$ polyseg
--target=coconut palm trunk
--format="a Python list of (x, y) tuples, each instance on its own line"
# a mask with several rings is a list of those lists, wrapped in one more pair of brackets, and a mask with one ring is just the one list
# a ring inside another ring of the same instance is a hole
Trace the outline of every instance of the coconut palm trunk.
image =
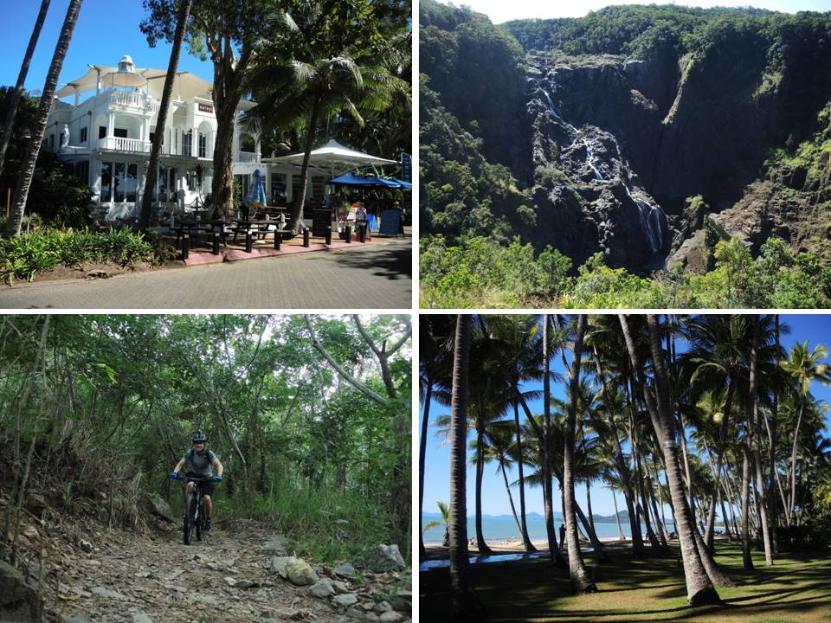
[(748, 417), (748, 449), (751, 455), (758, 494), (757, 499), (757, 507), (765, 554), (766, 566), (773, 565), (770, 534), (767, 515), (765, 490), (762, 469), (761, 454), (759, 450), (759, 446), (761, 439), (761, 432), (759, 424), (758, 399), (757, 395), (758, 387), (758, 359), (759, 337), (759, 316), (753, 316), (753, 338), (751, 348), (750, 377), (749, 385), (750, 395), (750, 403)]
[(157, 119), (156, 128), (152, 143), (149, 163), (147, 169), (141, 207), (139, 224), (141, 229), (146, 231), (149, 227), (152, 209), (153, 194), (157, 179), (160, 154), (173, 86), (176, 76), (182, 44), (184, 39), (187, 23), (194, 0), (184, 0), (180, 5), (174, 38), (168, 69), (163, 88), (163, 92)]
[[(640, 383), (648, 409), (665, 461), (666, 475), (671, 494), (675, 526), (678, 534), (684, 570), (688, 601), (691, 606), (720, 603), (720, 598), (712, 583), (702, 562), (694, 535), (695, 527), (692, 523), (688, 502), (681, 478), (681, 472), (669, 404), (666, 371), (661, 350), (660, 337), (656, 318), (650, 315), (646, 317), (649, 327), (650, 345), (654, 364), (656, 396), (651, 393), (645, 383)], [(626, 316), (621, 314), (619, 318), (633, 370), (639, 376), (643, 374)]]
[(82, 4), (82, 0), (70, 0), (43, 89), (33, 130), (21, 164), (21, 168), (14, 193), (13, 209), (9, 225), (8, 233), (15, 236), (20, 234), (29, 192), (53, 100), (57, 84)]
[(725, 401), (725, 405), (720, 428), (717, 449), (715, 476), (715, 486), (711, 500), (712, 502), (705, 527), (704, 539), (711, 552), (714, 550), (714, 508), (715, 497), (718, 486), (721, 473), (721, 466), (723, 462), (730, 415), (733, 400), (735, 384), (731, 375), (728, 379), (729, 385)]
[(425, 554), (423, 538), (422, 517), (423, 510), (424, 482), (427, 438), (429, 423), (429, 419), (430, 405), (432, 398), (433, 383), (432, 378), (428, 375), (426, 384), (425, 403), (422, 421), (420, 438), (419, 463), (419, 527), (420, 553)]
[(624, 535), (619, 515), (618, 506), (616, 500), (616, 492), (614, 487), (611, 487), (612, 496), (616, 519), (619, 536), (619, 540), (624, 540)]
[(316, 97), (313, 101), (309, 118), (306, 135), (304, 142), (304, 155), (301, 167), (300, 176), (300, 196), (292, 208), (290, 226), (291, 231), (299, 232), (303, 224), (305, 205), (307, 199), (308, 191), (309, 164), (318, 125), (321, 106), (321, 97)]
[(521, 519), (521, 533), (524, 547), (526, 551), (531, 552), (536, 550), (529, 537), (527, 528), (524, 477), (522, 438), (519, 416), (518, 404), (514, 401), (514, 418), (516, 439), (517, 457), (517, 463), (519, 482), (520, 515)]
[(544, 363), (543, 394), (544, 409), (542, 443), (543, 451), (543, 488), (545, 521), (550, 560), (561, 562), (553, 518), (553, 492), (550, 439), (551, 433), (550, 390), (550, 354), (549, 320), (547, 315), (543, 315), (543, 353)]
[(475, 619), (479, 609), (477, 601), (469, 583), (468, 570), (469, 563), (468, 554), (466, 507), (466, 448), (469, 360), (472, 317), (468, 314), (459, 314), (456, 324), (452, 385), (449, 444), (451, 449), (450, 462), (450, 499), (448, 531), (450, 544), (449, 549), (450, 577), (453, 616), (457, 619)]
[(41, 6), (23, 60), (7, 112), (0, 138), (0, 178), (3, 173), (5, 156), (10, 140), (15, 120), (24, 91), (24, 86), (32, 58), (51, 0), (41, 0)]
[(564, 509), (569, 572), (574, 589), (579, 592), (594, 592), (598, 589), (590, 576), (580, 556), (576, 519), (574, 483), (574, 460), (576, 419), (578, 404), (579, 382), (583, 339), (586, 325), (586, 316), (582, 314), (577, 316), (577, 324), (570, 378), (570, 396), (565, 429), (563, 476)]
[(483, 418), (479, 418), (476, 428), (477, 432), (477, 455), (476, 468), (475, 491), (475, 527), (477, 543), (477, 548), (480, 553), (491, 553), (492, 551), (487, 544), (484, 537), (482, 519), (483, 519), (482, 506), (482, 487), (484, 475), (484, 427)]
[(750, 516), (749, 500), (750, 494), (750, 473), (749, 450), (745, 447), (743, 452), (742, 473), (741, 516), (741, 529), (742, 551), (743, 569), (747, 571), (754, 568), (750, 551), (750, 536), (749, 532)]

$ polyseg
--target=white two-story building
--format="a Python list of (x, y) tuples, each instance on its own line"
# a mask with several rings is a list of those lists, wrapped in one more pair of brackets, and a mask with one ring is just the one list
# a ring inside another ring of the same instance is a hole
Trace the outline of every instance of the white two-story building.
[[(152, 140), (156, 132), (164, 133), (157, 183), (154, 189), (155, 205), (169, 209), (187, 210), (202, 204), (211, 191), (213, 154), (217, 125), (212, 98), (212, 84), (188, 72), (179, 72), (174, 83), (170, 109), (164, 129), (156, 126), (166, 71), (155, 69), (136, 69), (130, 56), (124, 55), (116, 67), (90, 65), (89, 71), (59, 90), (45, 133), (45, 147), (73, 165), (75, 174), (90, 186), (100, 217), (110, 220), (133, 216), (141, 202)], [(261, 163), (259, 136), (246, 132), (240, 121), (241, 116), (256, 105), (243, 99), (238, 107), (233, 136), (233, 172), (246, 188), (255, 168), (264, 175), (269, 199), (290, 201), (292, 192), (290, 174), (280, 173)]]

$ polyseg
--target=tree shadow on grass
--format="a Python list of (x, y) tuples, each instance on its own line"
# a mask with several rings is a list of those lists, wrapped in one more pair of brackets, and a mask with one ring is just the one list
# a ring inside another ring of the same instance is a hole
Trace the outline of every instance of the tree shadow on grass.
[[(808, 621), (823, 620), (820, 612), (831, 610), (831, 592), (827, 581), (831, 561), (821, 559), (824, 565), (811, 564), (810, 559), (792, 558), (782, 560), (779, 568), (760, 567), (750, 574), (728, 564), (722, 566), (738, 583), (737, 588), (721, 589), (723, 605), (692, 608), (686, 605), (683, 569), (677, 561), (670, 559), (634, 560), (623, 552), (613, 557), (611, 564), (593, 566), (599, 593), (574, 598), (567, 572), (545, 563), (521, 563), (499, 569), (471, 568), (471, 580), (488, 614), (487, 621), (495, 623), (519, 623), (527, 621), (562, 623), (600, 623), (644, 621), (683, 621), (746, 620), (751, 617), (785, 618), (798, 613)], [(448, 574), (434, 575), (425, 582), (422, 574), (421, 619), (427, 621), (446, 621), (450, 600)], [(805, 595), (816, 591), (826, 591), (819, 594)], [(600, 609), (607, 603), (611, 608)], [(582, 602), (586, 608), (577, 609)]]

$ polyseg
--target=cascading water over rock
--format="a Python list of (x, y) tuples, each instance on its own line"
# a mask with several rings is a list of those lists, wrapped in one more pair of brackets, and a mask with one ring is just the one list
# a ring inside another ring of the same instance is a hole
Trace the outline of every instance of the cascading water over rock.
[[(583, 222), (577, 226), (583, 232), (575, 236), (594, 236), (596, 247), (603, 251), (611, 265), (622, 265), (632, 269), (655, 265), (656, 258), (668, 248), (667, 235), (670, 231), (666, 217), (661, 207), (636, 181), (638, 177), (622, 154), (616, 136), (590, 123), (572, 123), (566, 120), (570, 111), (562, 109), (558, 97), (557, 68), (550, 68), (545, 60), (531, 57), (531, 64), (537, 63), (528, 80), (531, 96), (529, 111), (537, 116), (533, 163), (537, 170), (548, 171), (551, 164), (571, 182), (563, 182), (562, 176), (540, 178), (539, 182), (549, 189), (548, 196), (554, 201), (567, 201), (570, 196), (579, 206), (579, 212), (569, 212), (571, 218), (578, 218)], [(558, 228), (567, 212), (556, 210)], [(571, 196), (556, 188), (565, 184), (572, 190)], [(590, 241), (585, 243), (591, 253)]]

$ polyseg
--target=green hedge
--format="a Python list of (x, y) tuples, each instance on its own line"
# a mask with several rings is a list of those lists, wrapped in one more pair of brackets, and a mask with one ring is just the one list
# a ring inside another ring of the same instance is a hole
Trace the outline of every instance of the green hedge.
[(5, 281), (12, 284), (15, 279), (33, 280), (38, 273), (61, 265), (71, 267), (93, 262), (114, 263), (123, 266), (130, 266), (145, 261), (153, 261), (155, 257), (153, 245), (141, 234), (122, 229), (101, 233), (85, 230), (47, 230), (32, 232), (8, 239), (0, 239), (0, 273)]

